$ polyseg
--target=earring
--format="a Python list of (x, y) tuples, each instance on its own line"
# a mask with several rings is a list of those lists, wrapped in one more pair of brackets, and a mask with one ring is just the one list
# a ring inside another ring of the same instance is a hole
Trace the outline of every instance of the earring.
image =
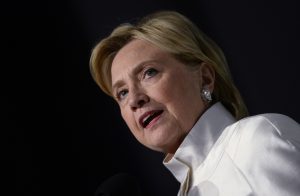
[(204, 87), (201, 92), (201, 96), (203, 100), (204, 101), (205, 101), (209, 103), (211, 101), (212, 101), (211, 93), (208, 89), (207, 87)]

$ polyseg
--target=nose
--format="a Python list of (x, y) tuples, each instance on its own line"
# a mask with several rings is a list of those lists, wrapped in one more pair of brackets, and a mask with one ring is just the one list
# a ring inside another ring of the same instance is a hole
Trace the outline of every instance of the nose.
[(132, 92), (130, 96), (129, 104), (131, 108), (133, 111), (137, 110), (137, 109), (142, 107), (147, 103), (148, 103), (150, 99), (149, 96), (148, 96), (143, 92)]

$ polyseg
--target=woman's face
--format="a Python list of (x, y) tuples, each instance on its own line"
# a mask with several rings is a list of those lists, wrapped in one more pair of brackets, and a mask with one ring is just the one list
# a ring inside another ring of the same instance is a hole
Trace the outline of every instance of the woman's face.
[(201, 68), (196, 70), (191, 68), (180, 62), (168, 53), (153, 45), (146, 41), (140, 40), (133, 40), (122, 48), (116, 55), (112, 63), (111, 71), (112, 81), (112, 92), (120, 107), (122, 116), (131, 131), (138, 141), (151, 149), (167, 153), (174, 153), (184, 138), (203, 112), (205, 107), (200, 94), (202, 87), (202, 74)]

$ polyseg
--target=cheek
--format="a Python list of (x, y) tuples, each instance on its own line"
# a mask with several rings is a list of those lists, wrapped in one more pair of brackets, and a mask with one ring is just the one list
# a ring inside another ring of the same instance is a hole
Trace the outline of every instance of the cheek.
[(121, 109), (121, 114), (123, 119), (132, 133), (135, 135), (136, 131), (137, 133), (137, 128), (138, 128), (136, 123), (135, 120), (134, 116), (133, 116), (132, 112), (128, 111), (125, 109)]
[(129, 112), (127, 111), (125, 110), (127, 109), (121, 109), (121, 115), (123, 119), (129, 127), (130, 125), (131, 123), (132, 125), (132, 118)]
[(172, 122), (173, 126), (177, 124), (176, 126), (180, 125), (180, 124), (179, 120), (181, 115), (186, 115), (181, 113), (182, 111), (183, 113), (182, 108), (185, 102), (182, 97), (180, 87), (176, 86), (176, 87), (173, 86), (172, 81), (168, 81), (161, 83), (160, 87), (156, 86), (158, 88), (153, 89), (153, 94), (152, 99), (153, 97), (154, 101), (159, 103), (163, 105), (163, 106), (168, 112), (170, 119), (168, 119)]
[(155, 100), (163, 104), (167, 104), (170, 102), (172, 102), (177, 99), (177, 97), (179, 93), (177, 92), (179, 88), (174, 82), (176, 82), (170, 79), (164, 79), (166, 80), (162, 80), (159, 84), (154, 86), (152, 90), (153, 94), (153, 98), (157, 99)]
[(155, 95), (156, 100), (165, 106), (169, 112), (182, 129), (186, 130), (191, 128), (191, 126), (194, 122), (198, 116), (202, 107), (201, 105), (202, 101), (201, 99), (200, 92), (197, 85), (195, 85), (195, 82), (188, 79), (183, 80), (177, 80), (168, 78), (170, 80), (166, 80), (161, 83), (160, 84), (159, 88), (156, 88)]
[(186, 90), (186, 86), (181, 83), (183, 82), (179, 82), (175, 80), (166, 80), (162, 82), (161, 82), (159, 86), (153, 90), (155, 93), (155, 97), (157, 101), (165, 105), (166, 106), (175, 104), (178, 108), (179, 107), (183, 104), (186, 104), (186, 100), (184, 99), (188, 99), (190, 93), (187, 91)]

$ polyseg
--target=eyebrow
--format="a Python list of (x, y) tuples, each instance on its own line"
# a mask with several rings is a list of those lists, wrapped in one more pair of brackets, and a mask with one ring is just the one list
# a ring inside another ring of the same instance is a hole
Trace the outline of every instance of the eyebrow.
[[(144, 61), (142, 62), (137, 65), (132, 69), (130, 74), (133, 75), (135, 75), (141, 71), (146, 64), (155, 63), (159, 62), (157, 61), (159, 60), (146, 60), (148, 61)], [(112, 91), (114, 94), (115, 89), (120, 86), (124, 83), (123, 80), (117, 80), (112, 86)]]

